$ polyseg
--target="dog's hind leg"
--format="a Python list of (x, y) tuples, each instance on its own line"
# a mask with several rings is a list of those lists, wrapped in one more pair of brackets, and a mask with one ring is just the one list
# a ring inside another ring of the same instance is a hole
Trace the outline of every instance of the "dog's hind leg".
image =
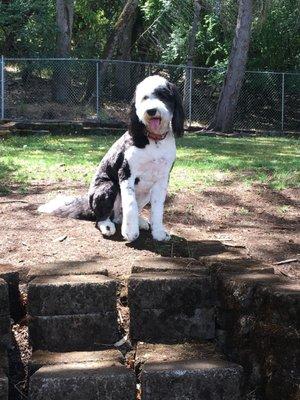
[(119, 190), (117, 185), (110, 181), (103, 181), (98, 186), (94, 187), (92, 192), (90, 192), (90, 205), (96, 217), (96, 225), (104, 236), (111, 236), (115, 234), (116, 230), (115, 225), (110, 218), (113, 214), (114, 204)]
[(116, 197), (113, 210), (113, 222), (117, 224), (121, 224), (122, 222), (122, 212), (121, 197), (119, 193)]

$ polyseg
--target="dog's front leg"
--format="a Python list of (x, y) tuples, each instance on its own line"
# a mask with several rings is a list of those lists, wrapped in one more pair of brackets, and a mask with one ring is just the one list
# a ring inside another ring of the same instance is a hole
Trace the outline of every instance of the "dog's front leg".
[(135, 195), (134, 182), (135, 178), (131, 176), (130, 178), (121, 182), (120, 186), (123, 217), (122, 226), (121, 232), (123, 237), (130, 242), (131, 242), (137, 239), (139, 235), (139, 218), (138, 207)]
[(166, 241), (170, 239), (170, 235), (165, 229), (163, 224), (163, 220), (164, 204), (167, 192), (168, 182), (168, 176), (159, 181), (154, 184), (151, 191), (151, 225), (152, 235), (155, 240), (162, 241)]

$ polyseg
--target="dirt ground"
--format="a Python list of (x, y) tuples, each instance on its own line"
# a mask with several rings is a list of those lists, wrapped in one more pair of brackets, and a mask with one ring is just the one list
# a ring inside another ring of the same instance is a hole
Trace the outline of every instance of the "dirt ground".
[[(153, 241), (148, 233), (142, 233), (140, 238), (134, 243), (128, 244), (123, 241), (120, 234), (110, 239), (104, 239), (91, 221), (64, 219), (36, 213), (37, 207), (57, 194), (71, 191), (75, 194), (85, 193), (86, 187), (63, 185), (44, 184), (31, 188), (31, 192), (25, 196), (15, 195), (0, 197), (0, 262), (10, 263), (17, 267), (28, 268), (49, 262), (86, 261), (98, 261), (109, 270), (109, 275), (122, 279), (129, 275), (132, 261), (135, 256), (159, 254), (166, 256), (187, 256), (196, 258), (221, 254), (225, 258), (239, 255), (256, 261), (274, 265), (278, 273), (294, 279), (300, 278), (299, 247), (299, 209), (300, 189), (290, 189), (278, 192), (262, 186), (224, 186), (207, 188), (200, 192), (194, 193), (183, 191), (169, 197), (165, 209), (165, 224), (173, 236), (171, 242), (161, 244)], [(278, 261), (284, 261), (297, 258), (297, 261), (276, 265)], [(145, 209), (145, 216), (150, 212)]]
[[(45, 184), (30, 188), (31, 192), (25, 196), (15, 195), (0, 197), (0, 263), (10, 263), (22, 270), (21, 279), (25, 283), (28, 269), (50, 262), (63, 262), (76, 261), (80, 262), (97, 261), (107, 268), (110, 275), (122, 281), (129, 275), (133, 259), (137, 256), (146, 255), (154, 255), (191, 257), (203, 260), (219, 259), (223, 262), (234, 262), (243, 267), (247, 258), (247, 265), (269, 264), (275, 267), (275, 271), (288, 279), (300, 279), (300, 262), (296, 261), (276, 265), (278, 261), (299, 260), (300, 253), (299, 236), (299, 207), (300, 189), (292, 189), (276, 192), (261, 186), (254, 186), (247, 188), (243, 186), (232, 186), (212, 187), (196, 193), (184, 191), (168, 197), (165, 209), (165, 223), (172, 235), (171, 241), (166, 243), (154, 242), (148, 232), (143, 232), (138, 240), (132, 244), (125, 243), (120, 234), (110, 239), (104, 239), (91, 221), (64, 219), (37, 213), (37, 207), (57, 194), (71, 191), (75, 194), (82, 194), (87, 188), (79, 186)], [(13, 325), (14, 340), (16, 345), (10, 355), (11, 377), (11, 397), (17, 400), (26, 399), (27, 383), (27, 364), (32, 352), (28, 342), (28, 330), (26, 317), (20, 323)], [(129, 316), (124, 282), (121, 282), (118, 309), (121, 316), (120, 322), (126, 332), (128, 330)], [(22, 285), (21, 289), (26, 303), (26, 285)], [(149, 215), (149, 210), (145, 210), (145, 216)]]

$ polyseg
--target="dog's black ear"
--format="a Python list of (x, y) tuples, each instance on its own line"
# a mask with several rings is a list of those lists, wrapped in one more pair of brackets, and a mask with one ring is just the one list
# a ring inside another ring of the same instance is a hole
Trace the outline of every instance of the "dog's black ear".
[(129, 117), (129, 133), (133, 139), (133, 142), (136, 147), (143, 148), (145, 147), (145, 145), (149, 144), (149, 140), (148, 140), (146, 131), (145, 126), (139, 119), (136, 112), (135, 100), (135, 96), (132, 101), (130, 106)]
[(173, 116), (172, 121), (172, 127), (174, 134), (178, 137), (183, 136), (184, 128), (184, 121), (185, 117), (184, 112), (181, 96), (178, 89), (175, 84), (170, 84), (170, 89), (175, 100), (175, 104)]
[(131, 136), (135, 137), (143, 132), (145, 127), (144, 126), (144, 125), (139, 119), (136, 112), (135, 101), (135, 96), (132, 101), (130, 106), (129, 117), (129, 132), (131, 135)]

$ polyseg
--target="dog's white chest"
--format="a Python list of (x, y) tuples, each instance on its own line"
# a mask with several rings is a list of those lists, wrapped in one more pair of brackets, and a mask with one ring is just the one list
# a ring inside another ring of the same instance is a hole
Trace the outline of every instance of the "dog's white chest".
[(169, 173), (169, 163), (167, 159), (160, 157), (162, 158), (152, 160), (142, 165), (139, 171), (138, 178), (138, 183), (136, 188), (137, 192), (145, 192), (149, 191), (153, 184), (160, 180)]
[(148, 161), (141, 165), (139, 169), (141, 177), (146, 176), (147, 176), (155, 178), (163, 176), (166, 172), (170, 163), (165, 157), (162, 157), (158, 158), (152, 158), (154, 159)]
[(144, 149), (136, 150), (130, 159), (129, 164), (133, 174), (138, 180), (136, 187), (136, 192), (148, 192), (155, 183), (167, 177), (168, 177), (171, 168), (176, 156), (176, 152), (175, 141), (171, 139), (159, 145), (152, 143)]

